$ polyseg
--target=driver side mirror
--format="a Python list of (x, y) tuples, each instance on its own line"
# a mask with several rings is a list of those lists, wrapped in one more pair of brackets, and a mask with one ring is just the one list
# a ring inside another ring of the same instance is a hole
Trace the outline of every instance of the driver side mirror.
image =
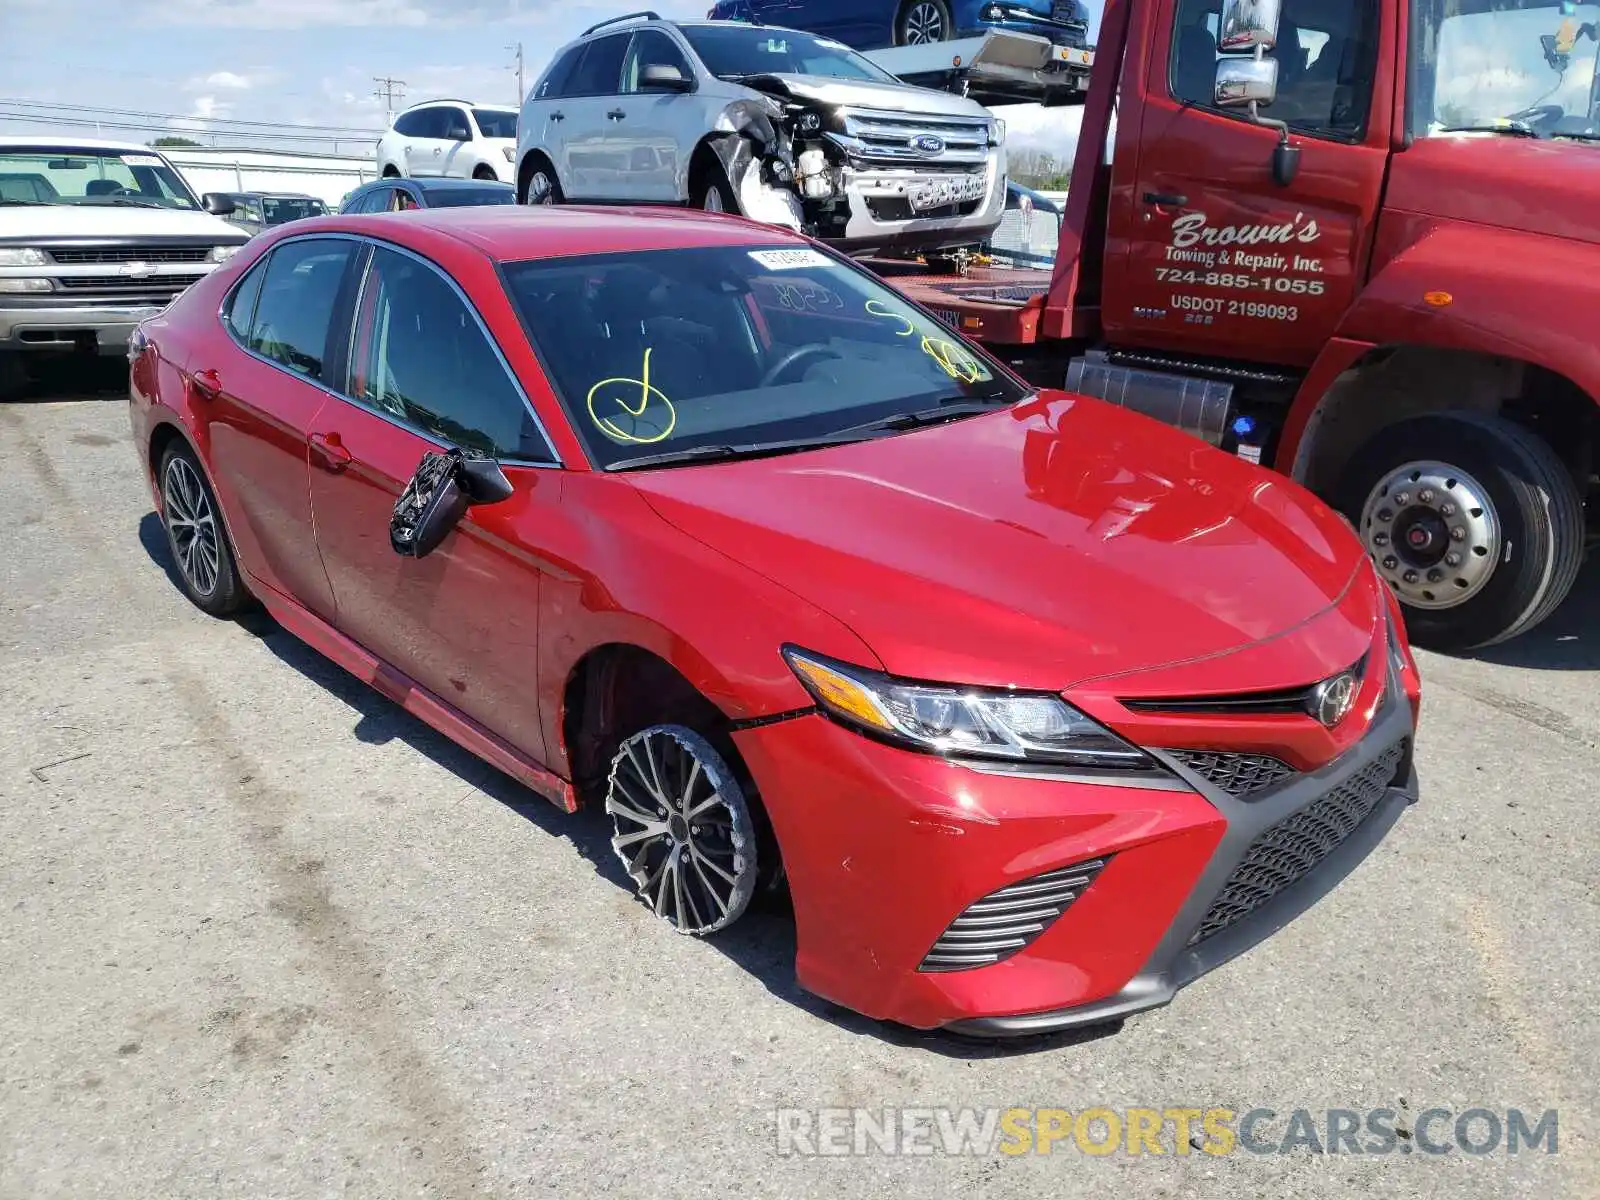
[(1289, 186), (1297, 173), (1300, 149), (1290, 144), (1287, 123), (1262, 116), (1259, 110), (1272, 104), (1277, 97), (1278, 62), (1267, 53), (1275, 48), (1280, 20), (1280, 0), (1226, 0), (1222, 11), (1217, 46), (1222, 57), (1217, 61), (1212, 103), (1219, 108), (1246, 108), (1252, 123), (1277, 130), (1280, 138), (1272, 154), (1271, 169), (1274, 182), (1281, 187)]
[(1227, 0), (1222, 11), (1217, 46), (1220, 53), (1250, 52), (1259, 47), (1266, 52), (1275, 48), (1280, 16), (1280, 0)]
[(1277, 71), (1278, 64), (1274, 58), (1260, 58), (1222, 59), (1217, 62), (1214, 96), (1214, 102), (1219, 109), (1252, 105), (1269, 106), (1276, 97)]
[(453, 449), (444, 453), (427, 453), (396, 503), (391, 519), (390, 532), (391, 548), (402, 557), (423, 558), (438, 548), (471, 506), (501, 502), (511, 496), (515, 489), (496, 461), (475, 452)]
[(226, 194), (212, 192), (202, 195), (202, 206), (206, 212), (212, 215), (221, 217), (235, 214), (237, 206)]
[(644, 67), (640, 77), (640, 91), (653, 92), (685, 93), (693, 90), (693, 83), (677, 66), (670, 64), (653, 64)]

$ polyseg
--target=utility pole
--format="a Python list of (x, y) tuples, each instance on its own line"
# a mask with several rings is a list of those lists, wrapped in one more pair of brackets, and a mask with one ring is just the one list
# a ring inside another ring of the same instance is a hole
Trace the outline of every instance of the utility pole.
[(514, 45), (505, 48), (515, 53), (514, 67), (517, 85), (516, 102), (519, 109), (523, 103), (526, 95), (524, 81), (524, 62), (523, 45), (520, 41)]
[(397, 88), (399, 92), (399, 98), (403, 100), (404, 94), (405, 81), (388, 77), (373, 77), (375, 82), (380, 85), (374, 92), (375, 97), (385, 102), (388, 117), (391, 121), (393, 117)]

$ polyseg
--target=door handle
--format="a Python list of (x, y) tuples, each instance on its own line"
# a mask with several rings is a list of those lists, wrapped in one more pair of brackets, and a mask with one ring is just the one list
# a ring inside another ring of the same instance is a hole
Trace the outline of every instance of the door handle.
[(1144, 203), (1154, 206), (1184, 207), (1187, 203), (1187, 197), (1182, 194), (1153, 192), (1144, 192), (1143, 197)]
[(313, 457), (321, 468), (333, 473), (342, 472), (351, 462), (354, 456), (343, 446), (341, 436), (336, 431), (326, 434), (312, 433), (309, 438), (309, 442), (314, 452)]
[(551, 121), (558, 122), (566, 120), (563, 112), (557, 111), (552, 113), (551, 113), (549, 118)]
[(205, 369), (194, 373), (190, 380), (191, 387), (195, 394), (201, 398), (207, 400), (215, 399), (222, 389), (220, 377), (216, 369)]
[(609, 120), (619, 121), (625, 118), (626, 114), (624, 110), (618, 109), (613, 109), (606, 114)]

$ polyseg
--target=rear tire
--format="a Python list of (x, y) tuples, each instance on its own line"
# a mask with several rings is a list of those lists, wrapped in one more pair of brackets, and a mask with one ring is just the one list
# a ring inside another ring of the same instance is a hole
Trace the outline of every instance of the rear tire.
[(230, 616), (247, 605), (251, 597), (241, 581), (217, 500), (193, 451), (184, 442), (174, 441), (161, 456), (157, 477), (162, 492), (162, 524), (166, 531), (180, 585), (193, 604), (210, 615), (220, 617)]
[(1567, 597), (1579, 573), (1585, 546), (1583, 499), (1574, 475), (1545, 441), (1503, 417), (1449, 411), (1407, 419), (1381, 430), (1351, 457), (1335, 490), (1335, 504), (1355, 525), (1373, 561), (1400, 599), (1411, 639), (1421, 647), (1448, 652), (1485, 647), (1514, 638), (1544, 621)]
[(527, 206), (551, 206), (563, 203), (564, 198), (560, 184), (553, 168), (541, 159), (535, 159), (522, 192), (522, 203)]
[(906, 0), (895, 20), (895, 45), (931, 44), (950, 40), (953, 36), (953, 24), (947, 0)]

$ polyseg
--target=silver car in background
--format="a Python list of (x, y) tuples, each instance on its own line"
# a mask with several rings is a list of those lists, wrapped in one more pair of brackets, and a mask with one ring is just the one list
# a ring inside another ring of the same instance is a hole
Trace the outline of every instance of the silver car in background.
[(518, 203), (621, 202), (683, 205), (733, 212), (816, 236), (848, 252), (936, 252), (976, 246), (986, 240), (1003, 217), (1007, 185), (1003, 122), (965, 97), (904, 84), (850, 48), (810, 33), (731, 21), (667, 21), (647, 12), (600, 23), (558, 51), (527, 97), (518, 122)]

